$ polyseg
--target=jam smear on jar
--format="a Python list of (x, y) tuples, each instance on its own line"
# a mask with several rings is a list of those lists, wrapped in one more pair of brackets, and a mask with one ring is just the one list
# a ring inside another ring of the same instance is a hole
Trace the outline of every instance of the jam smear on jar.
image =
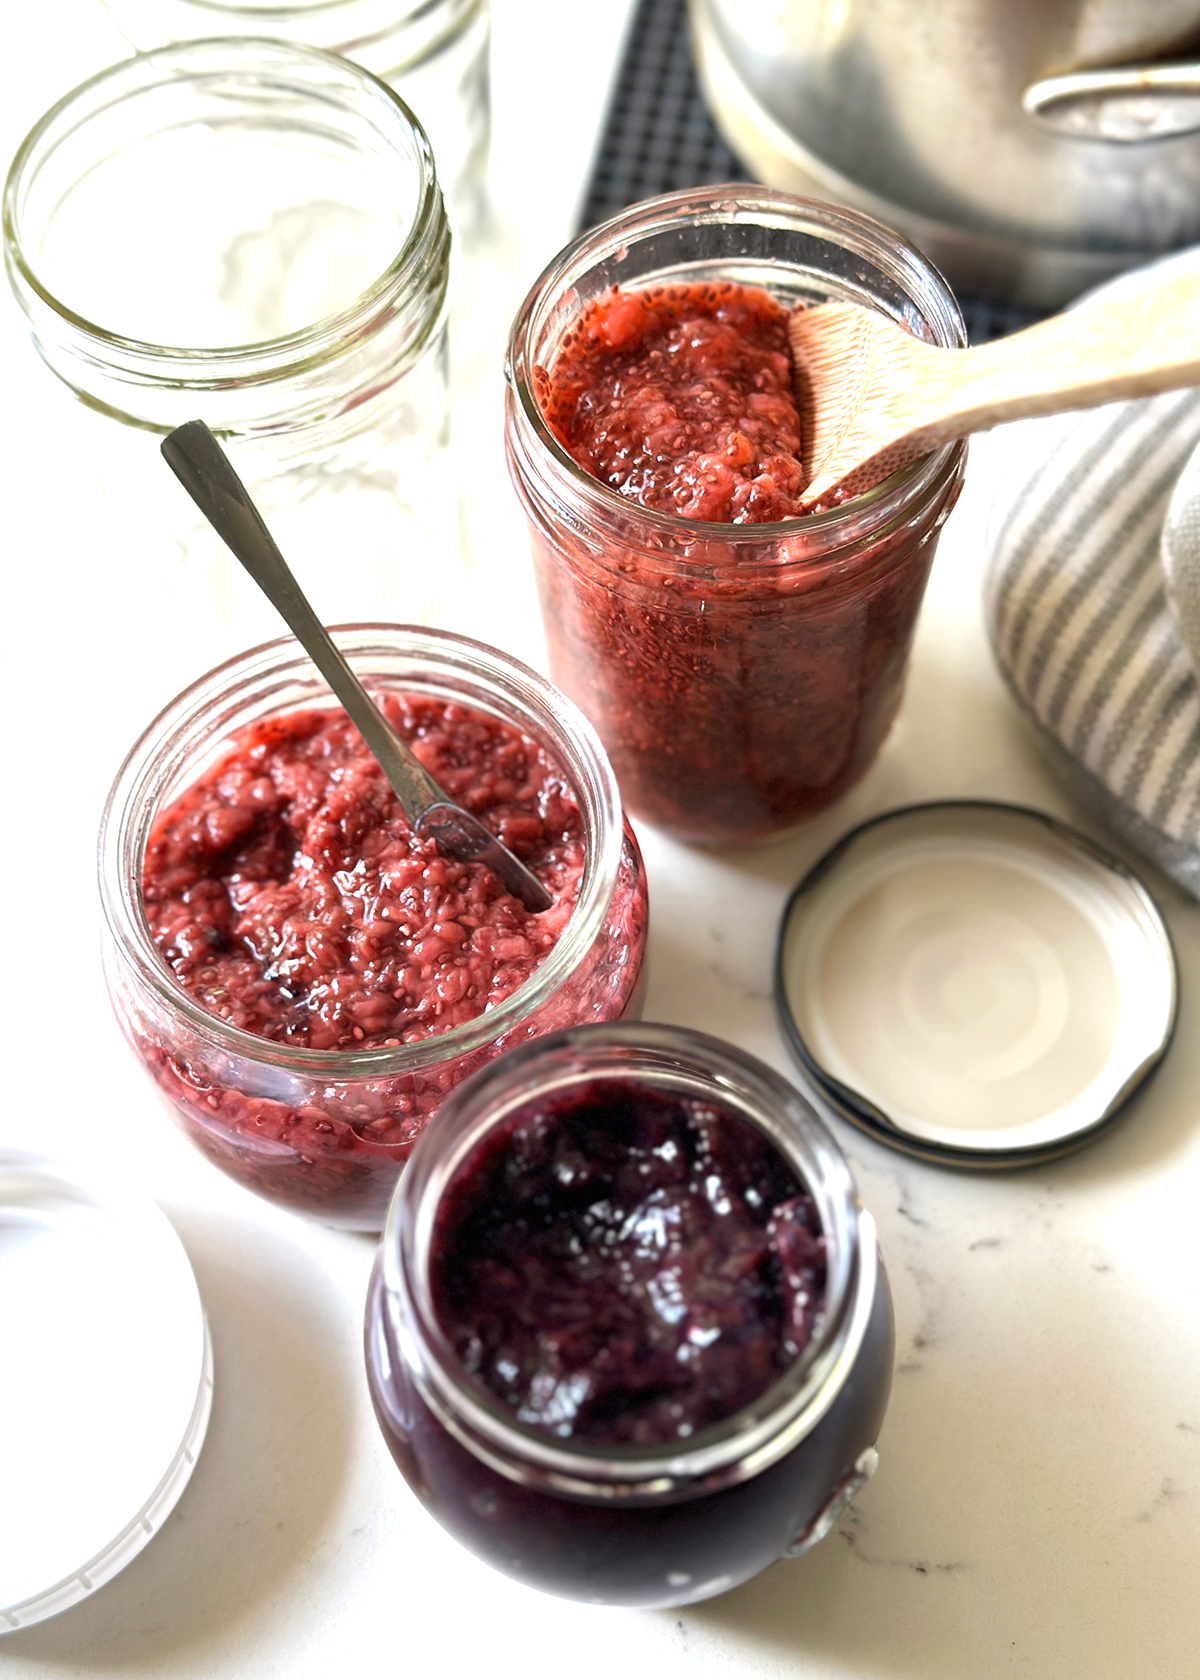
[(808, 1344), (824, 1307), (825, 1243), (814, 1201), (782, 1155), (756, 1127), (723, 1105), (605, 1078), (522, 1108), (491, 1132), (460, 1166), (439, 1204), (430, 1262), (435, 1312), (467, 1374), (520, 1422), (555, 1437), (626, 1446), (678, 1442), (744, 1408), (776, 1382)]
[(644, 507), (694, 520), (740, 524), (778, 521), (798, 516), (803, 485), (800, 428), (787, 335), (787, 311), (764, 290), (728, 282), (707, 282), (624, 292), (615, 286), (590, 302), (564, 338), (550, 372), (536, 369), (537, 395), (545, 419), (571, 457), (590, 475)]

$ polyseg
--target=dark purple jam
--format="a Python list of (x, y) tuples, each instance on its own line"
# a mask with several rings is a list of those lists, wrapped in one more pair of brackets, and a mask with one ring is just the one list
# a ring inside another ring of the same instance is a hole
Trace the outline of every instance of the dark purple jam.
[(677, 1441), (732, 1415), (765, 1393), (807, 1346), (822, 1308), (825, 1284), (824, 1237), (813, 1200), (779, 1151), (756, 1127), (723, 1105), (605, 1079), (526, 1105), (490, 1133), (458, 1170), (440, 1203), (430, 1263), (436, 1315), (468, 1374), (527, 1426), (580, 1441), (640, 1445)]

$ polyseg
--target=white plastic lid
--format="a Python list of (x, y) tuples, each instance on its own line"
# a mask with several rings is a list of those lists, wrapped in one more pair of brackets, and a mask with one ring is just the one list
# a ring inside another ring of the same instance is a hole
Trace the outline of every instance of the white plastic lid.
[(0, 1150), (0, 1300), (3, 1304), (3, 1336), (0, 1345), (0, 1448), (4, 1462), (0, 1553), (0, 1633), (24, 1627), (68, 1608), (105, 1583), (141, 1550), (174, 1507), (191, 1473), (207, 1427), (212, 1395), (212, 1350), (195, 1278), (176, 1232), (154, 1204), (115, 1187), (84, 1182), (66, 1164), (24, 1152)]
[(776, 989), (794, 1050), (816, 1089), (841, 1113), (878, 1137), (925, 1158), (966, 1165), (1016, 1165), (1062, 1154), (1113, 1115), (1156, 1066), (1169, 1044), (1178, 1005), (1176, 967), (1168, 932), (1148, 890), (1125, 865), (1043, 813), (993, 803), (957, 802), (910, 807), (868, 823), (843, 839), (800, 884), (784, 912), (779, 945)]

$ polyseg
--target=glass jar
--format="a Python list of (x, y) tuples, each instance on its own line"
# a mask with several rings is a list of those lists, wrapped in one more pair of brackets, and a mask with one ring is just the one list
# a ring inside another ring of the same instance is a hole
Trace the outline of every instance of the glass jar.
[[(704, 1599), (745, 1580), (784, 1555), (800, 1555), (824, 1535), (876, 1465), (875, 1443), (889, 1394), (894, 1348), (893, 1310), (871, 1218), (862, 1211), (844, 1158), (806, 1099), (766, 1065), (715, 1038), (671, 1027), (623, 1024), (558, 1032), (494, 1062), (452, 1095), (415, 1152), (390, 1210), (368, 1296), (365, 1353), (372, 1396), (383, 1434), (406, 1480), (438, 1521), (475, 1554), (530, 1586), (591, 1602), (662, 1607)], [(607, 1079), (722, 1105), (763, 1131), (812, 1195), (824, 1236), (827, 1270), (823, 1308), (801, 1356), (759, 1398), (725, 1420), (668, 1445), (608, 1447), (528, 1427), (470, 1381), (435, 1313), (430, 1258), (439, 1205), (451, 1182), (469, 1181), (468, 1156), (516, 1110)]]
[(490, 122), (488, 0), (257, 0), (252, 6), (233, 0), (104, 0), (121, 33), (138, 51), (204, 37), (276, 37), (342, 54), (388, 83), (416, 113), (430, 140), (456, 233), (470, 235), (482, 223)]
[(114, 66), (72, 91), (36, 124), (13, 160), (3, 199), (8, 274), (39, 354), (76, 403), (56, 405), (52, 419), (60, 453), (96, 492), (77, 546), (90, 566), (109, 569), (133, 616), (185, 629), (198, 667), (274, 633), (279, 622), (161, 462), (155, 436), (199, 416), (220, 436), (322, 618), (431, 617), (438, 604), (428, 579), (451, 591), (458, 583), (454, 501), (449, 462), (446, 322), (451, 240), (428, 142), (406, 105), (366, 71), (328, 53), (268, 41), (203, 41), (164, 49)]
[(341, 628), (334, 639), (368, 687), (454, 701), (510, 724), (537, 741), (560, 767), (581, 813), (585, 858), (578, 900), (561, 936), (526, 982), (483, 1015), (417, 1042), (362, 1050), (318, 1050), (258, 1037), (213, 1015), (181, 985), (154, 945), (142, 907), (143, 861), (154, 817), (219, 758), (233, 732), (267, 716), (331, 704), (330, 691), (291, 637), (250, 650), (201, 678), (170, 704), (140, 737), (118, 774), (106, 807), (100, 838), (100, 890), (106, 922), (105, 969), (110, 995), (124, 1033), (187, 1136), (212, 1162), (238, 1181), (277, 1203), (345, 1228), (379, 1230), (398, 1176), (420, 1132), (454, 1085), (505, 1048), (564, 1025), (613, 1019), (640, 1009), (639, 979), (646, 932), (646, 887), (640, 853), (622, 815), (615, 779), (592, 728), (545, 679), (494, 649), (446, 632), (375, 624)]
[(953, 442), (833, 510), (773, 524), (704, 523), (644, 508), (590, 476), (564, 451), (542, 417), (535, 388), (584, 306), (608, 289), (725, 280), (763, 288), (786, 307), (838, 298), (881, 309), (936, 345), (962, 345), (965, 331), (955, 301), (936, 272), (895, 234), (856, 212), (740, 184), (683, 191), (638, 204), (577, 240), (545, 269), (516, 316), (509, 347), (506, 440), (511, 475), (527, 516), (553, 677), (598, 726), (630, 811), (688, 841), (715, 842), (754, 838), (790, 828), (847, 791), (872, 764), (898, 709), (915, 621), (940, 529), (961, 487), (966, 444)]

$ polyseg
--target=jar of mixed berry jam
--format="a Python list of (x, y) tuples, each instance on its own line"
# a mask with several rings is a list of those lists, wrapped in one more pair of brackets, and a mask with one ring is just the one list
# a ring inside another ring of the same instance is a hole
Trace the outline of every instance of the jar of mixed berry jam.
[(622, 1023), (557, 1032), (496, 1060), (452, 1094), (417, 1148), (390, 1210), (368, 1297), (365, 1352), (374, 1407), (391, 1451), (412, 1489), (443, 1526), (484, 1561), (534, 1587), (591, 1602), (662, 1607), (708, 1598), (820, 1540), (876, 1465), (875, 1443), (890, 1387), (894, 1342), (892, 1307), (870, 1217), (862, 1211), (844, 1158), (806, 1100), (767, 1066), (715, 1038), (669, 1027)]
[(346, 1228), (380, 1230), (398, 1176), (420, 1132), (452, 1088), (503, 1049), (553, 1029), (637, 1013), (647, 911), (644, 869), (604, 752), (586, 720), (542, 677), (492, 648), (446, 632), (377, 624), (337, 630), (339, 648), (449, 795), (477, 812), (544, 881), (553, 903), (540, 915), (525, 910), (481, 864), (455, 862), (411, 834), (391, 790), (301, 648), (289, 637), (248, 651), (200, 679), (163, 711), (134, 747), (113, 784), (100, 835), (100, 888), (107, 925), (105, 968), (112, 1002), (126, 1036), (186, 1134), (217, 1167), (274, 1202)]
[(792, 389), (785, 319), (795, 306), (838, 298), (877, 308), (934, 344), (964, 343), (960, 311), (939, 275), (894, 233), (856, 212), (739, 184), (683, 191), (639, 204), (582, 236), (547, 267), (517, 314), (509, 350), (506, 437), (511, 474), (528, 519), (553, 677), (599, 728), (630, 812), (689, 840), (713, 843), (768, 835), (795, 825), (848, 790), (872, 764), (899, 707), (910, 643), (937, 536), (960, 490), (966, 445), (948, 444), (864, 495), (801, 517), (802, 415)]

